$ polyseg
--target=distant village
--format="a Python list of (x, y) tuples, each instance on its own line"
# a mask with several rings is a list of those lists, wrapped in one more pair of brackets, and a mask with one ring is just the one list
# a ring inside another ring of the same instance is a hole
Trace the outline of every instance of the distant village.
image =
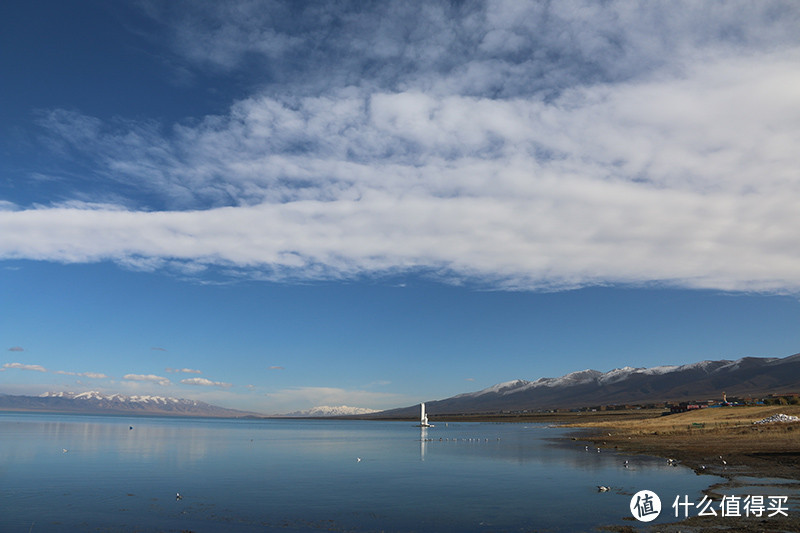
[(557, 409), (527, 410), (502, 412), (506, 414), (553, 413), (574, 412), (592, 412), (645, 409), (664, 409), (664, 415), (672, 414), (707, 408), (731, 407), (751, 405), (793, 405), (800, 404), (800, 393), (789, 393), (771, 394), (760, 397), (730, 397), (723, 391), (721, 398), (715, 399), (699, 400), (676, 402), (668, 401), (637, 404), (621, 404), (589, 406), (569, 409), (565, 408)]

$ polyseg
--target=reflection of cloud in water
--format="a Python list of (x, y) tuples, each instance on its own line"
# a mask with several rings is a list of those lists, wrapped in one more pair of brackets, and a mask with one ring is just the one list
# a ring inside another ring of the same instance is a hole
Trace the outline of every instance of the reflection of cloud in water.
[[(97, 458), (124, 457), (129, 461), (149, 463), (155, 458), (174, 464), (190, 463), (204, 458), (208, 453), (208, 430), (181, 423), (175, 425), (144, 423), (131, 422), (129, 418), (119, 418), (119, 424), (108, 423), (108, 419), (99, 422), (79, 416), (67, 415), (68, 420), (48, 421), (29, 426), (35, 433), (26, 436), (35, 437), (27, 442), (42, 443), (38, 445), (13, 447), (15, 459), (29, 459), (49, 452), (54, 442), (60, 449), (65, 448), (76, 454)], [(174, 444), (179, 439), (182, 447), (177, 448)]]

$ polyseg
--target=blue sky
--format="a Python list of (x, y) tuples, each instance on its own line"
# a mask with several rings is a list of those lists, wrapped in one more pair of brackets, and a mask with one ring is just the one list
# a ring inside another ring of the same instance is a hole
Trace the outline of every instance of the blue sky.
[(590, 368), (605, 371), (622, 366), (654, 366), (751, 355), (781, 357), (800, 352), (800, 174), (800, 8), (795, 2), (463, 2), (32, 2), (4, 2), (0, 7), (0, 211), (0, 393), (27, 394), (58, 390), (170, 395), (273, 414), (327, 404), (387, 408), (438, 399), (518, 378), (533, 379)]

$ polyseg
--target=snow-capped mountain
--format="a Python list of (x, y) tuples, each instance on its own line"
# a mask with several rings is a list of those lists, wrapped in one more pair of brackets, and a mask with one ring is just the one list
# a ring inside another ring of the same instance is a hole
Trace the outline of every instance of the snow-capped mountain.
[(298, 411), (284, 415), (282, 416), (291, 417), (325, 417), (348, 416), (354, 416), (368, 414), (377, 412), (376, 410), (365, 408), (344, 406), (319, 406), (303, 411)]
[(104, 395), (96, 391), (88, 391), (83, 393), (63, 392), (47, 392), (38, 397), (45, 398), (63, 398), (77, 400), (91, 400), (103, 402), (120, 403), (135, 403), (155, 405), (187, 405), (196, 406), (201, 403), (193, 400), (179, 399), (167, 397), (142, 395), (126, 396), (119, 394)]
[[(648, 368), (623, 367), (604, 372), (590, 369), (578, 371), (556, 378), (544, 377), (532, 381), (521, 379), (505, 382), (474, 392), (466, 393), (442, 400), (425, 402), (428, 414), (454, 414), (583, 407), (601, 405), (612, 405), (721, 398), (723, 390), (729, 396), (742, 396), (788, 392), (800, 392), (800, 353), (786, 358), (765, 358), (747, 357), (736, 360), (709, 360), (678, 366), (660, 366)], [(415, 406), (380, 413), (387, 416), (414, 416), (419, 407)]]
[(89, 391), (81, 393), (65, 392), (48, 392), (38, 396), (18, 396), (4, 395), (0, 396), (0, 409), (7, 410), (42, 411), (104, 414), (126, 414), (192, 416), (223, 417), (239, 417), (253, 414), (251, 413), (223, 408), (199, 401), (157, 396), (127, 396), (119, 394), (103, 394), (97, 391)]

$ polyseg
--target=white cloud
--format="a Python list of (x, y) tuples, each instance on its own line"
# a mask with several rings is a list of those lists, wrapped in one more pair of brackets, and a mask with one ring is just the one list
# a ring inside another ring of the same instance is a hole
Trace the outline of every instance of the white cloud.
[[(411, 9), (396, 6), (397, 22), (416, 29), (419, 40), (404, 46), (378, 27), (362, 38), (374, 45), (345, 69), (381, 56), (399, 59), (407, 75), (381, 70), (375, 79), (334, 84), (329, 91), (262, 91), (233, 104), (227, 114), (175, 125), (165, 134), (158, 124), (118, 120), (107, 122), (58, 109), (42, 116), (42, 122), (64, 146), (93, 155), (99, 176), (156, 194), (170, 209), (160, 210), (82, 203), (0, 208), (0, 257), (75, 262), (113, 260), (132, 269), (174, 269), (183, 275), (202, 277), (208, 267), (219, 266), (229, 273), (271, 279), (334, 279), (419, 269), (456, 282), (471, 281), (509, 288), (558, 289), (605, 283), (654, 283), (729, 290), (800, 291), (800, 247), (797, 242), (800, 154), (800, 47), (795, 29), (798, 13), (782, 4), (775, 7), (782, 16), (766, 17), (769, 8), (748, 4), (683, 11), (652, 2), (646, 5), (577, 3), (569, 7), (497, 2), (491, 8), (459, 11), (452, 22), (445, 7), (430, 7), (423, 25)], [(205, 6), (177, 21), (177, 45), (193, 62), (225, 70), (237, 69), (243, 54), (265, 55), (312, 49), (314, 19), (303, 20), (295, 40), (285, 11), (271, 11), (271, 31), (264, 33), (262, 13)], [(345, 20), (345, 32), (382, 20), (383, 11)], [(557, 51), (555, 63), (534, 56), (538, 49)], [(340, 51), (350, 46), (344, 38), (327, 49)], [(185, 37), (205, 32), (209, 36), (201, 44)], [(497, 79), (496, 89), (479, 85)], [(204, 20), (221, 22), (210, 30)]]
[(43, 372), (47, 372), (47, 369), (39, 365), (24, 364), (22, 363), (15, 362), (13, 363), (7, 363), (3, 364), (3, 369), (16, 369), (32, 371)]
[(140, 382), (151, 382), (163, 386), (169, 385), (171, 383), (169, 379), (164, 377), (159, 376), (150, 374), (146, 375), (136, 374), (127, 374), (123, 376), (123, 380), (133, 381)]
[(224, 388), (228, 388), (232, 386), (232, 383), (221, 382), (217, 382), (209, 380), (205, 378), (188, 378), (180, 380), (180, 383), (188, 385), (205, 386), (211, 386)]

